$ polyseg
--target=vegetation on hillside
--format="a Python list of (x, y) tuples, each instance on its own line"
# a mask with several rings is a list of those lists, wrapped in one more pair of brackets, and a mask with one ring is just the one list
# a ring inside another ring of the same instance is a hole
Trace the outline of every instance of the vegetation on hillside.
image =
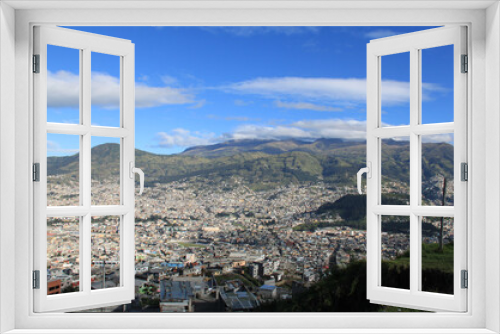
[[(365, 165), (366, 146), (364, 142), (345, 141), (340, 139), (319, 139), (313, 142), (306, 142), (294, 140), (272, 141), (249, 140), (245, 141), (232, 141), (215, 145), (191, 148), (180, 154), (162, 155), (136, 150), (136, 165), (146, 173), (146, 186), (196, 177), (204, 178), (215, 184), (219, 184), (234, 176), (240, 176), (253, 190), (263, 190), (293, 183), (322, 181), (340, 186), (354, 186), (356, 172)], [(453, 179), (453, 146), (446, 144), (423, 143), (423, 167), (424, 181), (437, 173)], [(387, 153), (382, 155), (383, 175), (391, 175), (391, 180), (408, 183), (408, 143), (389, 140), (383, 143), (382, 151)], [(120, 148), (118, 144), (102, 144), (91, 149), (93, 179), (104, 179), (119, 176), (119, 166)], [(62, 157), (48, 157), (48, 175), (66, 175), (77, 180), (79, 173), (78, 168), (79, 156), (77, 155)]]
[[(327, 276), (303, 292), (293, 296), (291, 300), (278, 300), (263, 304), (254, 311), (258, 312), (374, 312), (401, 311), (399, 308), (393, 308), (371, 303), (366, 297), (367, 276), (366, 271), (366, 261), (357, 261), (348, 264), (345, 268), (333, 267)], [(422, 249), (423, 283), (423, 291), (446, 293), (453, 293), (453, 268), (449, 266), (453, 261), (453, 244), (446, 244), (444, 252), (439, 252), (436, 244), (424, 244)], [(407, 253), (392, 261), (383, 261), (382, 266), (382, 281), (384, 286), (409, 289), (409, 254)], [(413, 311), (404, 309), (403, 311)]]
[[(366, 230), (366, 195), (360, 195), (348, 194), (333, 202), (327, 202), (322, 205), (314, 212), (316, 218), (311, 220), (311, 222), (301, 224), (294, 227), (293, 230), (298, 231), (308, 231), (313, 232), (322, 228), (338, 226), (345, 226), (361, 230)], [(410, 223), (408, 219), (400, 219), (397, 221), (391, 220), (383, 223), (383, 231), (391, 233), (408, 233), (410, 227)], [(381, 197), (384, 204), (393, 205), (407, 205), (408, 197), (402, 194), (385, 194)], [(432, 224), (424, 224), (422, 227), (423, 236), (431, 236), (439, 234), (438, 228)], [(331, 222), (330, 220), (326, 221), (326, 217), (334, 217), (338, 215), (342, 219)]]

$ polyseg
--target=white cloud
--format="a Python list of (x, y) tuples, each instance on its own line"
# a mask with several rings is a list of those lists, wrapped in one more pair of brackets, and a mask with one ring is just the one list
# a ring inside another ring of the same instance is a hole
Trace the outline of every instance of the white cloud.
[(214, 133), (204, 133), (196, 131), (194, 132), (182, 128), (178, 128), (173, 130), (168, 133), (164, 132), (157, 133), (158, 146), (165, 148), (180, 147), (189, 147), (203, 145), (208, 145), (218, 141)]
[(135, 100), (136, 104), (136, 108), (142, 108), (155, 107), (164, 105), (181, 104), (186, 104), (195, 103), (194, 96), (186, 90), (182, 89), (173, 88), (167, 87), (153, 87), (145, 85), (146, 84), (136, 83), (135, 92), (136, 97)]
[(308, 139), (312, 140), (322, 138), (339, 138), (360, 140), (366, 138), (366, 122), (353, 120), (327, 119), (321, 120), (306, 120), (300, 121), (287, 125), (267, 126), (261, 125), (244, 125), (236, 128), (234, 132), (229, 134), (225, 134), (224, 139), (274, 139), (278, 140), (283, 139)]
[(225, 133), (219, 136), (214, 133), (200, 132), (194, 132), (181, 128), (174, 129), (168, 133), (162, 132), (157, 134), (158, 147), (169, 148), (175, 147), (186, 148), (194, 146), (214, 144), (230, 140), (255, 139), (262, 139), (279, 140), (290, 139), (313, 140), (321, 138), (341, 138), (351, 140), (364, 140), (366, 137), (366, 121), (331, 119), (323, 119), (321, 120), (304, 120), (286, 125), (265, 125), (247, 124), (238, 126), (235, 130), (229, 133)]
[(277, 77), (273, 78), (258, 78), (246, 81), (235, 83), (223, 88), (230, 92), (246, 94), (254, 94), (274, 98), (274, 97), (285, 96), (303, 98), (339, 100), (356, 100), (360, 101), (365, 99), (366, 83), (365, 79), (344, 79), (322, 78), (284, 77)]
[(291, 109), (306, 110), (310, 110), (324, 112), (335, 112), (342, 111), (342, 109), (329, 106), (322, 105), (305, 102), (289, 102), (275, 101), (275, 106), (279, 108)]
[(368, 32), (364, 35), (366, 38), (373, 39), (383, 38), (400, 34), (402, 34), (389, 29), (377, 29)]
[(261, 121), (261, 119), (259, 118), (252, 118), (244, 116), (234, 116), (222, 117), (217, 115), (211, 114), (207, 115), (207, 118), (218, 120), (235, 121), (244, 122), (257, 121)]
[(47, 140), (47, 152), (62, 153), (78, 153), (79, 151), (79, 149), (65, 149), (61, 148), (60, 144), (56, 142), (49, 140)]
[(47, 99), (48, 107), (56, 108), (61, 107), (71, 107), (78, 108), (79, 104), (79, 91), (80, 89), (79, 76), (70, 72), (64, 71), (59, 71), (55, 73), (48, 71), (47, 82)]
[(235, 26), (233, 27), (203, 27), (200, 29), (213, 33), (220, 33), (220, 32), (242, 37), (247, 37), (256, 35), (273, 34), (280, 35), (284, 35), (288, 36), (293, 35), (309, 33), (317, 33), (320, 31), (320, 27), (306, 26)]
[[(70, 72), (65, 71), (51, 72), (49, 70), (47, 80), (47, 91), (48, 107), (56, 108), (67, 107), (77, 108), (79, 104), (79, 88), (80, 90), (79, 76)], [(144, 108), (175, 104), (188, 104), (196, 102), (193, 94), (187, 90), (179, 88), (163, 87), (153, 87), (141, 82), (137, 82), (135, 88), (136, 108)], [(119, 79), (108, 74), (99, 72), (92, 72), (92, 104), (104, 108), (110, 109), (119, 107), (119, 96), (120, 86)]]
[(167, 75), (162, 75), (161, 78), (162, 82), (166, 85), (175, 85), (179, 82), (178, 81), (175, 77)]
[(225, 117), (224, 119), (228, 121), (237, 121), (244, 122), (255, 121), (259, 121), (262, 119), (258, 118), (253, 118), (242, 116), (235, 116), (231, 117)]
[(206, 100), (205, 99), (201, 99), (203, 100), (200, 100), (196, 103), (188, 108), (192, 109), (197, 109), (201, 108), (206, 104)]
[[(166, 148), (177, 147), (184, 148), (202, 145), (208, 145), (231, 140), (254, 139), (284, 140), (286, 139), (313, 140), (324, 138), (339, 138), (349, 140), (358, 140), (362, 141), (366, 139), (366, 121), (335, 119), (321, 119), (317, 120), (303, 120), (285, 125), (267, 125), (247, 124), (236, 127), (234, 131), (218, 136), (214, 133), (200, 132), (194, 132), (180, 128), (175, 129), (168, 133), (162, 132), (157, 135), (158, 142), (158, 146)], [(423, 136), (423, 142), (428, 143), (448, 143), (453, 144), (453, 134), (439, 134), (437, 135), (429, 135)], [(394, 138), (394, 140), (400, 140), (400, 138)]]
[(298, 139), (309, 139), (311, 138), (310, 134), (306, 131), (297, 127), (287, 126), (275, 126), (249, 125), (244, 125), (237, 128), (234, 132), (230, 134), (226, 134), (226, 139), (273, 139), (277, 140), (282, 139), (289, 139), (293, 138)]
[(236, 106), (247, 106), (253, 104), (253, 101), (248, 101), (237, 99), (233, 101)]
[[(222, 88), (229, 92), (244, 94), (253, 94), (271, 98), (287, 97), (288, 98), (310, 99), (327, 101), (348, 102), (365, 102), (366, 98), (366, 80), (355, 78), (314, 78), (292, 77), (279, 77), (275, 78), (258, 78), (251, 80), (235, 83)], [(409, 96), (408, 91), (410, 85), (406, 82), (392, 81), (384, 81), (382, 91), (384, 102), (391, 103), (400, 103), (408, 100)]]
[(103, 108), (112, 109), (119, 107), (120, 99), (119, 101), (120, 93), (120, 82), (118, 78), (111, 76), (107, 74), (98, 72), (94, 72), (91, 76), (91, 94), (92, 104)]
[[(259, 95), (266, 98), (278, 99), (307, 100), (321, 101), (329, 103), (334, 102), (347, 105), (366, 103), (366, 79), (354, 78), (316, 78), (294, 77), (275, 77), (273, 78), (257, 78), (250, 80), (234, 83), (220, 88), (228, 93)], [(408, 103), (409, 99), (409, 82), (390, 80), (384, 80), (381, 87), (382, 93), (382, 99), (385, 106), (390, 105)], [(432, 83), (422, 83), (423, 99), (426, 100), (432, 99), (433, 94), (440, 93), (445, 93), (449, 91), (438, 84)]]
[(432, 83), (422, 83), (422, 85), (423, 93), (427, 95), (422, 98), (425, 99), (430, 99), (430, 98), (429, 94), (432, 93), (436, 92), (439, 93), (449, 93), (453, 91), (453, 89), (440, 86), (440, 85)]
[(424, 143), (446, 143), (453, 144), (454, 142), (454, 138), (453, 134), (437, 134), (433, 135), (427, 135), (421, 136), (423, 144)]
[(366, 139), (366, 121), (334, 119), (324, 119), (322, 120), (304, 120), (293, 123), (292, 126), (298, 127), (309, 132), (310, 136), (313, 138), (333, 138), (356, 139)]
[[(410, 86), (408, 82), (404, 82), (391, 80), (384, 80), (381, 84), (381, 97), (383, 105), (405, 103), (409, 102), (410, 92)], [(425, 92), (422, 93), (425, 94)]]

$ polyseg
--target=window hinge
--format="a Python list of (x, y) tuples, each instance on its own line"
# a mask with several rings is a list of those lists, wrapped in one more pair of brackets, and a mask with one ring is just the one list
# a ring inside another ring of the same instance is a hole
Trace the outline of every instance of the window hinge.
[(468, 271), (466, 270), (461, 270), (461, 288), (463, 289), (467, 289), (468, 287)]
[(38, 270), (34, 270), (33, 273), (33, 286), (32, 284), (33, 289), (40, 289), (40, 271)]
[(468, 164), (466, 163), (461, 163), (461, 181), (468, 181)]
[(461, 57), (461, 73), (468, 73), (468, 55), (462, 54)]
[(40, 55), (36, 54), (34, 54), (33, 57), (33, 73), (40, 73)]
[(40, 164), (38, 163), (34, 163), (33, 166), (33, 181), (38, 182), (40, 181)]

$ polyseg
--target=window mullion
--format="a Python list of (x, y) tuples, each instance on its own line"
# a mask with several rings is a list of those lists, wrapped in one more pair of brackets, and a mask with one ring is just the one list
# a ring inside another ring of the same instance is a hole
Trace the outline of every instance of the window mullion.
[[(415, 114), (412, 121), (416, 122), (413, 127), (414, 131), (412, 131), (415, 144), (415, 148), (417, 151), (414, 166), (415, 175), (414, 184), (416, 185), (416, 189), (414, 189), (415, 200), (417, 204), (413, 209), (417, 209), (422, 206), (422, 150), (421, 135), (427, 130), (433, 129), (432, 125), (430, 126), (422, 126), (422, 50), (415, 50), (416, 61), (416, 76), (417, 76), (415, 89), (417, 90), (416, 95), (417, 99), (414, 104), (414, 108)], [(422, 291), (422, 216), (421, 214), (417, 216), (417, 212), (413, 210), (414, 223), (417, 227), (412, 230), (417, 231), (415, 244), (417, 248), (414, 253), (417, 257), (415, 262), (416, 266), (414, 268), (417, 279), (416, 287), (417, 293)], [(447, 128), (444, 124), (440, 126), (440, 128)], [(449, 129), (450, 125), (451, 124), (447, 124)], [(454, 127), (452, 123), (450, 127)]]
[[(81, 137), (82, 144), (81, 149), (80, 163), (81, 177), (81, 192), (82, 206), (90, 210), (82, 217), (81, 231), (80, 276), (80, 284), (83, 284), (83, 289), (80, 290), (90, 294), (91, 288), (91, 215), (90, 211), (91, 201), (91, 137), (90, 130)], [(91, 124), (91, 49), (85, 48), (82, 53), (81, 78), (82, 82), (81, 87), (81, 117), (83, 126), (90, 128)]]
[[(88, 49), (83, 49), (83, 58), (81, 72), (82, 73), (81, 96), (82, 122), (85, 127), (89, 128), (91, 125), (91, 51)], [(82, 153), (80, 158), (81, 172), (82, 170), (81, 191), (82, 205), (85, 207), (90, 207), (91, 203), (91, 135), (89, 130), (82, 137), (82, 142), (81, 149)]]
[[(51, 123), (49, 121), (46, 126), (47, 133), (61, 134), (76, 135), (83, 135), (89, 131), (89, 127), (78, 124)], [(80, 104), (80, 109), (81, 107), (81, 102)]]
[(90, 212), (88, 207), (80, 206), (70, 206), (66, 207), (64, 206), (51, 206), (46, 208), (46, 214), (47, 218), (54, 217), (58, 217), (79, 216), (83, 216)]
[(419, 135), (428, 135), (443, 134), (454, 133), (454, 130), (455, 126), (453, 122), (448, 122), (450, 123), (443, 123), (425, 124), (421, 124), (412, 129), (412, 131)]
[(419, 144), (419, 137), (414, 130), (418, 126), (420, 117), (419, 115), (420, 99), (420, 71), (419, 50), (414, 48), (410, 50), (410, 126), (411, 130), (410, 137), (410, 205), (411, 209), (410, 218), (410, 291), (413, 293), (417, 292), (420, 284), (420, 243), (418, 222), (419, 218), (414, 211), (420, 203), (420, 198), (419, 187), (420, 189), (419, 170), (420, 153)]
[(101, 205), (103, 206), (98, 205), (94, 206), (92, 205), (90, 208), (90, 213), (91, 211), (92, 215), (99, 216), (104, 216), (123, 215), (129, 213), (127, 212), (131, 212), (130, 208), (128, 208), (123, 205)]

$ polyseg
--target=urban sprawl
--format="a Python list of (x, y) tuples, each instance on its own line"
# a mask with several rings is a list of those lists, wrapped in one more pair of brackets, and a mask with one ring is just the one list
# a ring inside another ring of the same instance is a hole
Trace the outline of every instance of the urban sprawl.
[[(315, 212), (324, 202), (334, 202), (345, 195), (357, 193), (353, 187), (333, 187), (320, 182), (283, 185), (268, 191), (252, 191), (242, 180), (235, 177), (217, 186), (195, 177), (189, 179), (146, 187), (142, 196), (136, 196), (135, 247), (135, 279), (136, 299), (127, 306), (98, 309), (94, 311), (200, 312), (249, 311), (271, 300), (288, 299), (322, 278), (332, 266), (345, 266), (351, 261), (364, 259), (366, 252), (366, 231), (339, 225), (326, 227), (311, 232), (293, 229), (302, 224), (339, 222), (343, 219), (337, 214), (318, 216)], [(47, 242), (48, 294), (69, 293), (79, 290), (80, 241), (79, 236), (80, 223), (77, 217), (47, 219)], [(120, 216), (95, 217), (91, 222), (92, 248), (92, 289), (112, 288), (120, 285)], [(48, 206), (67, 206), (78, 205), (78, 184), (61, 176), (49, 176), (48, 181)], [(108, 181), (92, 183), (92, 201), (94, 205), (119, 204), (119, 183)], [(392, 259), (408, 250), (409, 235), (405, 233), (382, 233), (382, 254), (384, 259)], [(447, 242), (453, 239), (452, 225), (447, 223), (444, 228)]]

